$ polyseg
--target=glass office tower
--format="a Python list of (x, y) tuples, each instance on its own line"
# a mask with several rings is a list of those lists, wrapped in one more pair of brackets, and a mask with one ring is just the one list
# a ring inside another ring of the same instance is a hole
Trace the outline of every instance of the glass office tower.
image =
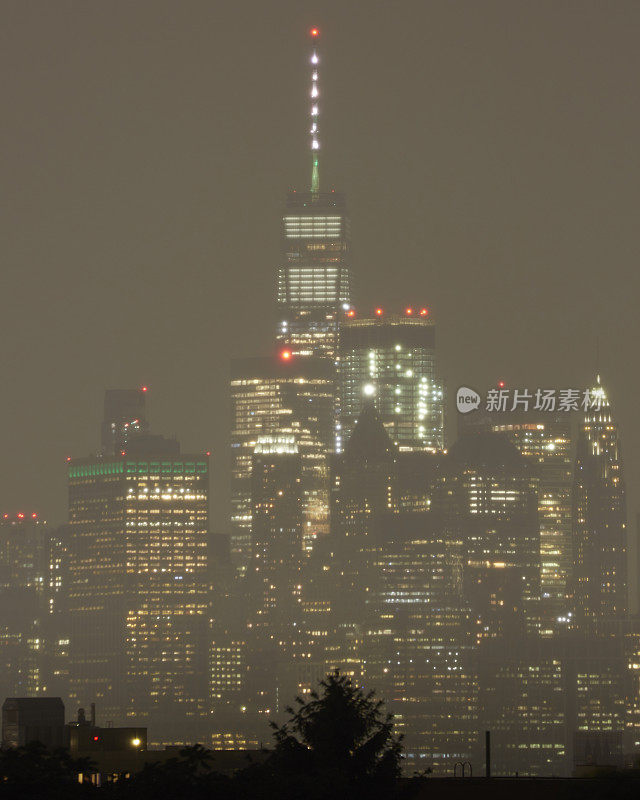
[(360, 319), (351, 311), (344, 313), (340, 331), (338, 375), (338, 420), (336, 436), (336, 451), (341, 453), (368, 396), (372, 398), (379, 416), (393, 443), (402, 451), (435, 451), (444, 449), (444, 412), (443, 389), (436, 372), (435, 341), (435, 326), (427, 310), (407, 308), (403, 314), (385, 314), (382, 309), (377, 309), (373, 317)]

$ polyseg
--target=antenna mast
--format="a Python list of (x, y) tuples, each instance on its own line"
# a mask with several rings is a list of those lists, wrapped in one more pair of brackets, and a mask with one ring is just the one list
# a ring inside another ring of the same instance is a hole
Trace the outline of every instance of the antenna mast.
[(319, 36), (319, 29), (314, 27), (310, 31), (313, 47), (310, 60), (311, 66), (311, 106), (310, 110), (311, 124), (310, 130), (312, 159), (311, 192), (315, 196), (319, 191), (319, 151), (320, 147), (318, 137), (319, 105), (318, 72), (319, 58), (317, 52), (316, 43)]

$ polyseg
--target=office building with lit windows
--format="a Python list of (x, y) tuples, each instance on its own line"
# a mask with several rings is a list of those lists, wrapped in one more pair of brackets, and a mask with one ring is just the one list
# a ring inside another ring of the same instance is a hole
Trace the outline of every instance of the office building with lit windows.
[(31, 696), (41, 694), (47, 689), (47, 677), (45, 667), (45, 636), (47, 629), (48, 606), (47, 531), (45, 522), (40, 520), (36, 512), (4, 513), (0, 519), (0, 691), (3, 697)]
[(505, 433), (523, 455), (534, 463), (539, 482), (538, 509), (540, 532), (540, 601), (541, 632), (547, 635), (564, 628), (570, 623), (571, 612), (568, 598), (572, 571), (572, 453), (571, 420), (568, 414), (559, 415), (539, 413), (535, 418), (518, 419), (515, 411), (509, 420), (504, 419), (493, 426), (493, 430)]
[(156, 436), (130, 440), (127, 454), (100, 458), (74, 459), (69, 462), (69, 520), (66, 551), (67, 600), (69, 623), (69, 695), (72, 702), (85, 707), (96, 701), (105, 717), (121, 724), (131, 718), (150, 720), (161, 741), (188, 741), (206, 710), (208, 654), (209, 594), (207, 555), (209, 475), (208, 457), (201, 455), (180, 455), (177, 442)]
[(461, 437), (448, 452), (435, 490), (433, 507), (443, 534), (448, 540), (462, 542), (464, 593), (477, 618), (476, 639), (521, 635), (538, 630), (540, 583), (540, 538), (538, 516), (538, 494), (539, 480), (532, 465), (503, 433), (476, 433)]
[[(419, 492), (413, 468), (435, 481), (441, 456), (433, 453), (418, 453), (435, 461), (432, 465), (413, 459), (414, 453), (401, 453), (393, 443), (370, 399), (358, 418), (344, 451), (333, 458), (332, 485), (332, 558), (327, 562), (333, 589), (333, 658), (341, 652), (346, 668), (357, 663), (365, 685), (376, 687), (395, 716), (395, 724), (405, 736), (407, 763), (414, 770), (426, 764), (438, 774), (447, 774), (455, 761), (470, 759), (477, 736), (477, 688), (472, 658), (474, 642), (470, 609), (463, 596), (463, 541), (446, 539), (426, 501), (432, 492), (427, 482)], [(343, 635), (351, 630), (358, 632), (350, 641)], [(410, 456), (411, 465), (401, 463)]]
[(532, 465), (539, 480), (538, 509), (540, 532), (540, 579), (541, 587), (540, 610), (541, 634), (554, 635), (566, 629), (571, 623), (572, 615), (570, 599), (573, 560), (572, 545), (572, 494), (573, 472), (571, 414), (515, 410), (496, 413), (477, 411), (460, 418), (460, 429), (470, 432), (491, 431), (505, 434)]
[(626, 562), (627, 553), (626, 530), (626, 499), (618, 430), (618, 426), (612, 415), (611, 404), (598, 376), (597, 383), (590, 395), (597, 400), (596, 406), (585, 413), (579, 429), (574, 479), (574, 521), (573, 541), (574, 549), (574, 596), (576, 617), (583, 630), (599, 630), (608, 624), (625, 617), (628, 608)]
[(351, 303), (350, 231), (344, 195), (337, 193), (292, 192), (288, 195), (283, 221), (281, 264), (278, 271), (277, 312), (279, 316), (277, 338), (279, 345), (289, 348), (295, 356), (317, 356), (335, 358), (340, 318)]
[(378, 413), (393, 443), (402, 451), (436, 451), (444, 449), (444, 405), (443, 390), (436, 369), (435, 338), (435, 326), (427, 308), (406, 308), (402, 314), (389, 314), (379, 307), (371, 318), (361, 318), (352, 310), (343, 315), (340, 330), (339, 358), (338, 367), (336, 452), (340, 452), (344, 447), (368, 395), (373, 399)]
[(328, 456), (333, 434), (334, 391), (335, 381), (333, 363), (328, 359), (295, 357), (289, 349), (283, 349), (277, 357), (253, 358), (233, 360), (231, 368), (231, 395), (232, 417), (231, 445), (232, 467), (232, 519), (231, 552), (239, 565), (246, 565), (250, 557), (252, 509), (251, 492), (252, 463), (259, 437), (272, 437), (268, 440), (276, 449), (279, 442), (288, 443), (291, 438), (300, 455), (302, 467), (304, 519), (303, 545), (308, 548), (316, 538), (328, 532), (329, 520)]

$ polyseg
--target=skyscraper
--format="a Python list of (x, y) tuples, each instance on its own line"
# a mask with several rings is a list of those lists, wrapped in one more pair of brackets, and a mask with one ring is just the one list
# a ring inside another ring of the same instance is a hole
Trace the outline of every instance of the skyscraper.
[[(434, 523), (437, 518), (420, 497), (411, 468), (417, 466), (425, 477), (422, 496), (430, 496), (429, 480), (436, 480), (438, 454), (419, 453), (426, 458), (414, 459), (414, 453), (401, 453), (391, 440), (369, 397), (342, 454), (335, 455), (332, 486), (332, 535), (334, 599), (334, 638), (336, 649), (344, 657), (357, 655), (365, 684), (376, 688), (390, 705), (398, 728), (405, 734), (408, 761), (414, 769), (425, 763), (438, 772), (449, 772), (452, 761), (470, 759), (477, 732), (476, 711), (476, 681), (470, 662), (473, 640), (469, 609), (463, 598), (463, 556), (461, 539), (449, 541)], [(358, 632), (356, 648), (346, 649), (349, 624)], [(411, 463), (401, 464), (408, 455)]]
[(344, 195), (336, 192), (321, 192), (319, 170), (320, 144), (319, 132), (320, 100), (319, 78), (320, 60), (317, 45), (319, 31), (315, 28), (310, 31), (313, 45), (310, 60), (311, 79), (309, 128), (312, 163), (310, 190), (302, 192), (292, 191), (287, 197), (283, 218), (281, 263), (278, 270), (277, 301), (279, 318), (277, 340), (280, 345), (289, 349), (294, 356), (318, 356), (336, 358), (338, 329), (341, 315), (351, 302), (350, 227)]
[(32, 696), (46, 691), (45, 658), (45, 638), (47, 606), (46, 524), (38, 518), (37, 512), (20, 512), (12, 514), (5, 513), (0, 520), (0, 689), (4, 696)]
[(67, 537), (67, 600), (70, 628), (70, 699), (83, 706), (95, 701), (106, 717), (123, 723), (129, 717), (153, 719), (155, 732), (165, 741), (183, 741), (206, 710), (207, 641), (209, 592), (207, 569), (208, 499), (208, 457), (201, 455), (180, 455), (177, 442), (157, 436), (131, 438), (126, 453), (105, 457), (72, 460), (69, 464), (69, 523)]
[(532, 464), (539, 479), (538, 512), (540, 531), (541, 632), (550, 635), (566, 628), (570, 618), (570, 605), (568, 594), (571, 590), (571, 580), (573, 559), (572, 548), (572, 443), (570, 414), (518, 410), (510, 412), (472, 413), (461, 419), (461, 428), (468, 431), (503, 432)]
[(232, 430), (231, 435), (232, 469), (232, 520), (231, 551), (238, 563), (246, 565), (251, 553), (251, 465), (259, 437), (271, 437), (271, 444), (277, 446), (278, 440), (288, 442), (292, 437), (300, 455), (302, 465), (304, 518), (303, 546), (308, 547), (316, 537), (328, 532), (328, 454), (332, 440), (335, 378), (333, 364), (329, 359), (296, 357), (286, 348), (276, 357), (237, 359), (231, 363)]
[(502, 433), (479, 433), (462, 436), (450, 450), (434, 497), (434, 508), (439, 517), (438, 523), (448, 539), (461, 541), (463, 550), (465, 595), (478, 619), (477, 639), (519, 635), (537, 629), (540, 583), (540, 539), (538, 517), (538, 480), (533, 467)]
[(628, 606), (626, 564), (626, 500), (617, 424), (612, 415), (610, 402), (598, 375), (597, 383), (591, 393), (596, 402), (594, 407), (586, 412), (579, 431), (574, 480), (574, 597), (577, 622), (584, 628), (600, 628), (601, 624), (621, 619), (626, 615)]
[(353, 310), (343, 315), (340, 332), (338, 379), (338, 426), (335, 449), (340, 452), (344, 447), (367, 396), (372, 397), (381, 420), (394, 444), (402, 451), (435, 451), (444, 449), (444, 411), (443, 390), (437, 374), (435, 352), (435, 327), (427, 308), (408, 308), (401, 314), (387, 314), (379, 307), (372, 317), (359, 319)]

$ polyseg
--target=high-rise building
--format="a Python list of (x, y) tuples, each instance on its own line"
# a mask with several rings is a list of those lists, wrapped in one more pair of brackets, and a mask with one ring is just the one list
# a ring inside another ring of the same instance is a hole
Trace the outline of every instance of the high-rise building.
[(400, 451), (436, 451), (445, 448), (443, 390), (437, 374), (435, 351), (435, 327), (427, 308), (406, 308), (403, 314), (387, 314), (379, 307), (373, 317), (360, 319), (350, 310), (341, 322), (338, 373), (338, 421), (336, 437), (336, 452), (344, 448), (367, 396), (372, 397), (381, 420), (392, 441)]
[(69, 522), (66, 545), (67, 608), (70, 644), (69, 669), (70, 699), (83, 707), (95, 701), (107, 718), (121, 723), (130, 718), (153, 719), (153, 727), (162, 741), (184, 741), (194, 734), (194, 725), (206, 712), (209, 600), (207, 558), (209, 464), (205, 455), (179, 455), (177, 442), (156, 436), (130, 438), (125, 455), (71, 460), (69, 464)]
[(597, 628), (625, 617), (628, 608), (626, 562), (627, 547), (626, 534), (626, 500), (617, 424), (612, 415), (610, 402), (598, 375), (597, 384), (591, 392), (595, 407), (585, 413), (578, 435), (574, 483), (574, 591), (575, 613), (578, 624), (584, 628)]
[(122, 451), (126, 451), (128, 443), (132, 438), (147, 432), (149, 427), (146, 417), (146, 398), (147, 386), (139, 389), (124, 389), (106, 390), (104, 404), (104, 415), (101, 430), (102, 453), (107, 456), (119, 455)]
[(251, 469), (258, 438), (270, 437), (270, 446), (277, 450), (279, 441), (284, 449), (292, 442), (298, 450), (302, 466), (302, 492), (304, 511), (303, 544), (307, 549), (316, 538), (328, 532), (328, 455), (333, 435), (334, 369), (330, 359), (294, 357), (290, 350), (283, 350), (277, 358), (254, 358), (233, 360), (231, 370), (232, 430), (231, 435), (232, 470), (232, 521), (231, 552), (238, 563), (246, 565), (251, 553)]
[(311, 80), (309, 129), (312, 161), (310, 192), (289, 192), (283, 217), (281, 262), (278, 270), (277, 301), (279, 317), (277, 339), (280, 345), (289, 349), (294, 356), (317, 356), (335, 358), (337, 351), (338, 327), (341, 316), (351, 303), (350, 226), (344, 194), (320, 191), (319, 168), (320, 142), (319, 134), (320, 102), (319, 74), (320, 58), (317, 47), (318, 31), (314, 28), (311, 32), (313, 46), (310, 61)]
[(46, 524), (40, 520), (36, 512), (20, 512), (12, 514), (4, 513), (0, 519), (0, 690), (1, 696), (31, 696), (43, 693), (47, 688), (45, 664), (45, 634), (48, 610), (47, 605), (47, 559)]
[(260, 437), (254, 453), (252, 469), (252, 505), (253, 509), (252, 532), (252, 554), (249, 579), (253, 592), (252, 616), (255, 626), (279, 630), (297, 623), (300, 613), (300, 585), (303, 554), (302, 534), (304, 525), (302, 487), (302, 462), (293, 435), (289, 441), (272, 443), (273, 437)]
[(531, 463), (539, 480), (538, 513), (540, 532), (540, 570), (541, 597), (540, 606), (541, 632), (546, 635), (564, 630), (570, 622), (571, 614), (569, 597), (572, 569), (572, 453), (571, 414), (563, 413), (513, 411), (496, 413), (472, 414), (464, 422), (462, 427), (468, 430), (482, 430), (503, 433)]
[(449, 540), (462, 542), (464, 566), (465, 595), (478, 621), (477, 639), (519, 635), (538, 629), (540, 583), (540, 539), (538, 517), (538, 480), (533, 467), (503, 433), (476, 433), (461, 437), (449, 451), (434, 498), (434, 508), (439, 517), (438, 523)]
[[(364, 683), (377, 689), (388, 702), (397, 726), (405, 735), (408, 763), (412, 769), (429, 767), (437, 772), (448, 773), (453, 762), (470, 759), (477, 735), (476, 684), (471, 657), (474, 642), (469, 608), (463, 597), (463, 556), (461, 539), (447, 540), (429, 508), (430, 482), (436, 480), (440, 455), (433, 453), (401, 453), (392, 442), (370, 399), (358, 418), (343, 453), (335, 456), (332, 483), (332, 560), (327, 564), (332, 573), (334, 603), (333, 658), (341, 651), (344, 665), (350, 667), (357, 656)], [(351, 626), (359, 634), (350, 641), (344, 636)], [(414, 473), (421, 473), (426, 481), (422, 486)]]

